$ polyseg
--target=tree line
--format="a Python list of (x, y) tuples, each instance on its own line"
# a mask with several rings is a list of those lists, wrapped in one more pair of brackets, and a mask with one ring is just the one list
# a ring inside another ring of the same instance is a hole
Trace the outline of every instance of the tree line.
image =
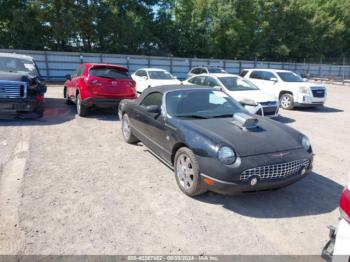
[(9, 48), (38, 50), (77, 51), (193, 57), (240, 59), (287, 60), (293, 59), (339, 57), (350, 55), (350, 0), (345, 0), (0, 0), (0, 48)]

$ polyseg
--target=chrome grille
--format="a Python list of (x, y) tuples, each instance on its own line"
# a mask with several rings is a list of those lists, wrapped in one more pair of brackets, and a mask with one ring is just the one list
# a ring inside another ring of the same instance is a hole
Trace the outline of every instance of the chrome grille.
[(303, 160), (297, 160), (289, 162), (274, 165), (258, 167), (246, 170), (242, 172), (240, 176), (240, 180), (246, 180), (250, 178), (252, 176), (257, 176), (261, 179), (282, 178), (290, 176), (298, 173), (302, 168), (306, 168), (310, 165), (310, 161), (306, 159), (301, 159)]
[(0, 98), (22, 98), (26, 97), (27, 89), (27, 84), (26, 82), (16, 81), (10, 81), (0, 80)]

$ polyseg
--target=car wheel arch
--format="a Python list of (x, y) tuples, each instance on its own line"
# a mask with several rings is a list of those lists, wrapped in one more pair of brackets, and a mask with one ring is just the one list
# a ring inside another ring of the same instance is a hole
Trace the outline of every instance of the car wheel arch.
[(171, 162), (174, 166), (175, 156), (176, 154), (179, 149), (184, 147), (189, 148), (186, 144), (182, 142), (180, 142), (176, 143), (173, 147), (171, 157)]
[(282, 95), (287, 94), (291, 94), (293, 97), (294, 95), (292, 91), (281, 90), (283, 91), (280, 91), (279, 95), (279, 99), (280, 99)]

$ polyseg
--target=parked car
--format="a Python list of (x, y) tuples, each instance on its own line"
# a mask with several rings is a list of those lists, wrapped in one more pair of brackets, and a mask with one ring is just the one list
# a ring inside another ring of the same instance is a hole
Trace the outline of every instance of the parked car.
[(44, 112), (44, 95), (47, 89), (44, 79), (40, 75), (38, 68), (32, 57), (28, 56), (10, 53), (0, 53), (0, 118), (7, 117), (35, 118), (42, 117)]
[(136, 99), (137, 97), (135, 83), (130, 76), (126, 67), (108, 64), (81, 64), (77, 69), (73, 76), (69, 75), (66, 76), (67, 80), (64, 84), (63, 94), (67, 104), (75, 103), (76, 105), (78, 115), (83, 117), (87, 115), (89, 110), (96, 107), (116, 107), (122, 99), (128, 98), (129, 99)]
[(248, 79), (264, 91), (273, 94), (278, 97), (280, 101), (280, 105), (283, 109), (290, 110), (296, 107), (308, 107), (323, 106), (326, 100), (326, 87), (314, 83), (306, 82), (298, 75), (290, 71), (285, 70), (267, 69), (248, 69), (242, 71), (241, 76)]
[(220, 67), (208, 66), (203, 66), (199, 67), (196, 67), (191, 69), (189, 73), (187, 74), (187, 78), (189, 78), (196, 75), (205, 74), (220, 74), (227, 73), (224, 69)]
[(253, 84), (247, 80), (236, 75), (230, 74), (202, 74), (204, 75), (194, 76), (187, 80), (182, 83), (185, 85), (197, 85), (223, 89), (222, 90), (226, 93), (242, 104), (250, 113), (265, 116), (274, 117), (278, 116), (279, 106), (278, 99), (274, 95), (262, 91)]
[(339, 209), (341, 218), (338, 226), (337, 233), (334, 227), (330, 227), (330, 239), (323, 250), (323, 257), (330, 259), (333, 257), (333, 261), (342, 261), (346, 262), (350, 261), (350, 176), (349, 181), (347, 185), (342, 193), (340, 200), (340, 205)]
[(146, 88), (150, 87), (166, 85), (172, 85), (181, 84), (181, 81), (167, 71), (163, 69), (151, 68), (144, 68), (138, 70), (133, 74), (132, 75), (133, 80), (136, 82), (137, 91), (138, 93), (142, 93)]
[(208, 190), (224, 194), (251, 191), (274, 189), (284, 187), (301, 179), (311, 172), (313, 159), (312, 149), (308, 138), (297, 131), (279, 122), (249, 114), (239, 103), (223, 92), (204, 87), (167, 86), (163, 87), (148, 88), (137, 100), (123, 100), (119, 107), (119, 116), (122, 121), (122, 133), (126, 143), (136, 143), (140, 141), (158, 156), (167, 164), (174, 167), (175, 177), (179, 187), (186, 195), (193, 196), (198, 195)]

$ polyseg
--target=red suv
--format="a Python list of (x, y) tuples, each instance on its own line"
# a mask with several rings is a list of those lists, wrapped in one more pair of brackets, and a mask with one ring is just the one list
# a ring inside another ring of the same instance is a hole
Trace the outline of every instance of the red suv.
[(115, 107), (123, 99), (137, 99), (136, 84), (129, 75), (127, 67), (108, 64), (81, 64), (77, 69), (74, 76), (68, 75), (66, 76), (67, 80), (64, 85), (64, 96), (67, 104), (71, 104), (75, 101), (78, 115), (83, 117), (87, 115), (90, 108), (99, 107)]

